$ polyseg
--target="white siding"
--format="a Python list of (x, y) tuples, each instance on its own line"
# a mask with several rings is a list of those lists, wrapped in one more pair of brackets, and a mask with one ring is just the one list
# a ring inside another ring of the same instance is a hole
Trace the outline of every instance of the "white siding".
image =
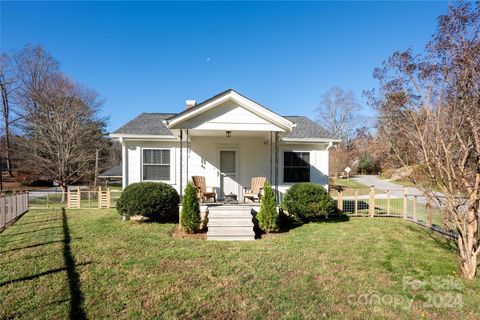
[[(193, 136), (189, 147), (188, 158), (188, 179), (194, 175), (205, 176), (207, 186), (220, 187), (219, 162), (219, 153), (222, 148), (237, 150), (238, 168), (238, 181), (239, 188), (250, 185), (251, 178), (255, 176), (264, 176), (270, 179), (270, 146), (265, 138), (252, 138), (201, 137)], [(171, 152), (171, 183), (179, 192), (180, 186), (180, 155), (179, 142), (125, 141), (128, 158), (126, 162), (128, 173), (126, 183), (130, 184), (142, 181), (142, 169), (141, 160), (142, 148), (169, 148)], [(311, 173), (310, 174), (311, 182), (319, 183), (327, 187), (328, 183), (328, 152), (325, 144), (280, 144), (279, 151), (279, 189), (283, 194), (291, 184), (283, 182), (283, 151), (306, 151), (310, 152)], [(183, 175), (183, 188), (187, 180), (186, 176), (187, 168), (186, 159), (187, 153), (185, 141), (183, 155), (184, 160)]]
[(199, 115), (194, 118), (183, 123), (182, 127), (186, 129), (217, 130), (246, 131), (284, 131), (272, 124), (272, 123), (249, 111), (232, 101), (228, 101), (211, 110), (205, 112)]
[(328, 186), (328, 179), (329, 151), (325, 149), (329, 146), (325, 144), (282, 144), (279, 149), (279, 191), (284, 194), (286, 191), (293, 183), (285, 183), (283, 177), (283, 163), (284, 152), (288, 151), (301, 152), (299, 151), (305, 152), (306, 151), (310, 153), (310, 182), (317, 183), (323, 185), (327, 190)]
[(269, 146), (260, 138), (216, 138), (192, 137), (192, 141), (189, 176), (198, 175), (205, 176), (207, 185), (210, 186), (220, 187), (220, 149), (237, 150), (237, 159), (239, 192), (241, 192), (241, 187), (250, 185), (251, 178), (255, 176), (264, 176), (269, 177)]
[(163, 142), (141, 141), (126, 141), (125, 144), (127, 151), (128, 159), (126, 160), (128, 173), (127, 184), (135, 183), (142, 181), (142, 149), (147, 148), (160, 149), (169, 149), (171, 153), (170, 156), (171, 156), (170, 160), (171, 164), (170, 181), (167, 183), (174, 185), (177, 183), (178, 171), (176, 164), (180, 162), (179, 159), (178, 142)]

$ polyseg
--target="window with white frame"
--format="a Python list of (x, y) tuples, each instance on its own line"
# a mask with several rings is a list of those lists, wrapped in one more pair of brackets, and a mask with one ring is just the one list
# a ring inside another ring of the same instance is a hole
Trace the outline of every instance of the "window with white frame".
[(143, 149), (143, 181), (170, 181), (170, 149)]
[(294, 183), (299, 182), (310, 182), (310, 152), (296, 152), (288, 151), (284, 153), (284, 168), (283, 166), (284, 174), (284, 182), (290, 182)]

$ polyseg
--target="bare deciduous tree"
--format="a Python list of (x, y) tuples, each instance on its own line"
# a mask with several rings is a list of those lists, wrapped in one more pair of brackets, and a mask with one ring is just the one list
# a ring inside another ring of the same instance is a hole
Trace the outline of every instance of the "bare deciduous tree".
[[(399, 162), (405, 166), (408, 164), (403, 151), (408, 146), (409, 157), (420, 163), (429, 178), (427, 183), (412, 178), (414, 183), (423, 190), (428, 200), (435, 200), (441, 202), (447, 226), (458, 233), (457, 243), (461, 272), (464, 277), (471, 279), (476, 276), (480, 247), (478, 230), (479, 224), (480, 178), (480, 11), (479, 4), (462, 3), (455, 7), (450, 7), (448, 14), (440, 17), (438, 30), (429, 44), (425, 56), (413, 55), (411, 50), (395, 53), (373, 74), (380, 80), (381, 90), (381, 98), (377, 101), (380, 112), (380, 126)], [(432, 191), (433, 187), (441, 189), (441, 195)]]
[(13, 55), (14, 66), (18, 77), (19, 86), (15, 93), (15, 100), (23, 116), (20, 128), (19, 149), (23, 166), (29, 168), (46, 179), (58, 181), (66, 192), (68, 185), (81, 180), (86, 177), (91, 178), (95, 167), (95, 151), (102, 148), (106, 142), (103, 136), (105, 121), (98, 116), (98, 111), (101, 105), (97, 94), (75, 83), (59, 72), (58, 63), (52, 56), (41, 47), (28, 46)]
[(92, 172), (95, 161), (95, 149), (104, 142), (103, 137), (104, 122), (97, 115), (100, 104), (96, 93), (77, 86), (60, 73), (48, 81), (47, 86), (43, 86), (39, 92), (34, 92), (35, 102), (26, 106), (23, 128), (24, 134), (20, 142), (24, 164), (30, 166), (50, 179), (58, 181), (66, 192), (68, 185), (79, 181)]
[(2, 100), (2, 108), (1, 110), (3, 119), (2, 123), (3, 127), (5, 156), (7, 170), (10, 176), (12, 176), (12, 162), (11, 145), (12, 125), (21, 118), (14, 107), (15, 103), (12, 103), (12, 99), (14, 98), (15, 90), (18, 89), (18, 80), (17, 75), (11, 65), (11, 59), (7, 54), (3, 53), (0, 57), (0, 88)]
[(352, 90), (346, 91), (337, 87), (333, 87), (324, 93), (319, 107), (317, 108), (318, 118), (318, 122), (332, 134), (342, 139), (342, 146), (348, 146), (358, 126), (355, 122), (355, 118), (359, 110), (359, 105)]
[(332, 148), (329, 153), (329, 176), (337, 178), (344, 172), (345, 168), (351, 166), (352, 152), (348, 150), (339, 148)]

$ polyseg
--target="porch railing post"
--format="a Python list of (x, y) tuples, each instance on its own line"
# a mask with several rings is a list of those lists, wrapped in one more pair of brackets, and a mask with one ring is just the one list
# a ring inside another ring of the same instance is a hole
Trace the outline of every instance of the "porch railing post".
[(269, 170), (270, 168), (269, 177), (269, 182), (272, 183), (273, 183), (273, 146), (273, 133), (274, 132), (270, 131), (270, 144), (269, 148), (270, 156), (270, 165)]
[(179, 172), (180, 182), (180, 188), (179, 192), (180, 196), (180, 202), (183, 198), (183, 129), (180, 129), (180, 163), (179, 167), (180, 173)]
[(185, 158), (186, 162), (185, 169), (186, 184), (188, 184), (189, 178), (189, 131), (190, 130), (186, 129), (186, 153)]

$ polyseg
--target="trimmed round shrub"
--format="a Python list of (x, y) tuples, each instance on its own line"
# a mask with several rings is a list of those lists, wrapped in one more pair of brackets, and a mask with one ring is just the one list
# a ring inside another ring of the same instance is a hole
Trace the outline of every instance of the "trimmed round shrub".
[(294, 185), (289, 189), (287, 191), (283, 199), (281, 206), (286, 211), (301, 222), (304, 223), (312, 221), (317, 221), (329, 215), (337, 213), (336, 203), (333, 199), (322, 186), (317, 184), (307, 182), (305, 183), (299, 183)]
[(197, 232), (200, 228), (201, 219), (199, 202), (197, 196), (197, 190), (193, 183), (189, 182), (186, 187), (184, 191), (184, 195), (182, 203), (181, 220), (181, 224), (184, 229), (187, 233), (192, 233)]
[(140, 215), (153, 220), (162, 221), (168, 221), (174, 218), (178, 215), (178, 206), (180, 198), (176, 190), (171, 186), (165, 183), (147, 182), (143, 182), (139, 183), (135, 183), (128, 186), (124, 189), (117, 203), (117, 210), (120, 214), (125, 216)]

